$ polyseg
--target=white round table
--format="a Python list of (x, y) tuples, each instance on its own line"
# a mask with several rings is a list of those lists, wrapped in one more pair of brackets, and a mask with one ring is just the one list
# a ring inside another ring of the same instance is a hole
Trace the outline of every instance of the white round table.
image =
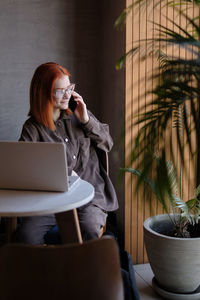
[(76, 184), (76, 185), (66, 192), (50, 192), (13, 190), (6, 190), (0, 189), (0, 216), (12, 217), (13, 216), (38, 216), (67, 211), (74, 209), (86, 204), (91, 201), (94, 196), (94, 190), (93, 186), (89, 183), (85, 181), (80, 179)]
[[(76, 238), (66, 238), (66, 230), (71, 231), (72, 234), (73, 228), (66, 228), (72, 220), (75, 222), (75, 232), (74, 236), (78, 235), (77, 241), (81, 242), (80, 229), (77, 215), (76, 208), (80, 207), (88, 203), (93, 199), (94, 195), (94, 187), (89, 183), (85, 181), (80, 179), (69, 191), (65, 192), (51, 192), (12, 190), (6, 190), (0, 189), (0, 216), (9, 217), (41, 216), (51, 214), (56, 214), (57, 221), (60, 229), (61, 237), (64, 243), (76, 241)], [(68, 221), (66, 221), (67, 215), (68, 217)], [(68, 214), (65, 212), (69, 212)]]

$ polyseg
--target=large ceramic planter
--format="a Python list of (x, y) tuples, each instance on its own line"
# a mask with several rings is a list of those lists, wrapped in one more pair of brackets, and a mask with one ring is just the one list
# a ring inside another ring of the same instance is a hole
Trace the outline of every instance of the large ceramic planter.
[(200, 285), (200, 238), (176, 238), (163, 235), (163, 234), (158, 233), (172, 226), (168, 215), (158, 215), (147, 219), (144, 223), (144, 234), (145, 244), (149, 261), (157, 282), (159, 283), (162, 288), (169, 292), (181, 294), (193, 293)]

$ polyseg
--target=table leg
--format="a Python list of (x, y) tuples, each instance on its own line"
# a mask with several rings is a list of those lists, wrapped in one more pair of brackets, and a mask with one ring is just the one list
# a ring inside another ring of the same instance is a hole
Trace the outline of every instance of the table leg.
[(12, 237), (13, 233), (16, 229), (17, 225), (17, 217), (6, 217), (6, 242), (10, 242), (12, 241)]
[(60, 233), (63, 244), (72, 243), (82, 243), (82, 237), (79, 223), (77, 211), (76, 209), (72, 209), (74, 210), (58, 213), (56, 214), (56, 218)]

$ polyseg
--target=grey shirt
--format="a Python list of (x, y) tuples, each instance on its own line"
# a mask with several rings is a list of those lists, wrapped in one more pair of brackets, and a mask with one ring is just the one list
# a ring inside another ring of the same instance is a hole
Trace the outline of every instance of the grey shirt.
[(59, 119), (55, 122), (56, 130), (53, 131), (41, 124), (38, 124), (36, 120), (32, 117), (31, 117), (24, 123), (21, 135), (19, 140), (22, 141), (57, 142), (65, 143), (66, 148), (67, 161), (70, 175), (73, 169), (82, 179), (91, 183), (95, 189), (95, 195), (91, 203), (92, 203), (107, 211), (112, 211), (118, 209), (118, 203), (115, 191), (111, 181), (101, 161), (101, 157), (100, 153), (103, 154), (111, 150), (113, 143), (112, 139), (109, 133), (109, 128), (107, 124), (103, 124), (98, 121), (91, 112), (88, 111), (89, 117), (88, 123), (84, 125), (80, 123), (74, 115), (68, 115), (63, 111), (61, 114)]

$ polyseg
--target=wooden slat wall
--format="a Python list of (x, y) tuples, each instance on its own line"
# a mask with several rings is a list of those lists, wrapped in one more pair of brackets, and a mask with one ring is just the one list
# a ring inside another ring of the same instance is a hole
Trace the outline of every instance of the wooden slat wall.
[[(135, 193), (135, 177), (130, 175), (130, 173), (125, 173), (125, 248), (132, 255), (133, 263), (143, 263), (147, 262), (147, 258), (144, 245), (143, 236), (143, 221), (151, 215), (163, 213), (163, 209), (157, 201), (156, 199), (152, 199), (150, 203), (145, 200), (142, 192)], [(126, 166), (129, 166), (130, 153), (134, 138), (138, 131), (139, 126), (133, 125), (133, 116), (136, 116), (141, 106), (150, 100), (152, 96), (144, 96), (144, 92), (151, 89), (154, 83), (151, 81), (147, 80), (153, 73), (158, 60), (149, 56), (148, 60), (141, 61), (142, 52), (136, 57), (127, 59), (126, 68), (126, 129), (125, 146)], [(169, 26), (174, 26), (162, 15), (178, 20), (179, 24), (185, 25), (180, 22), (185, 22), (177, 14), (174, 9), (166, 6), (161, 7), (161, 5), (154, 7), (154, 0), (152, 0), (150, 6), (148, 3), (148, 7), (134, 7), (131, 12), (127, 20), (126, 33), (126, 53), (133, 47), (135, 42), (139, 40), (154, 37), (157, 33), (151, 21)], [(184, 194), (186, 198), (193, 193), (194, 190), (192, 185), (187, 182), (183, 182)], [(127, 7), (132, 4), (134, 0), (127, 0)], [(171, 49), (167, 51), (176, 52), (176, 49)], [(147, 51), (147, 45), (145, 45), (146, 49)]]

